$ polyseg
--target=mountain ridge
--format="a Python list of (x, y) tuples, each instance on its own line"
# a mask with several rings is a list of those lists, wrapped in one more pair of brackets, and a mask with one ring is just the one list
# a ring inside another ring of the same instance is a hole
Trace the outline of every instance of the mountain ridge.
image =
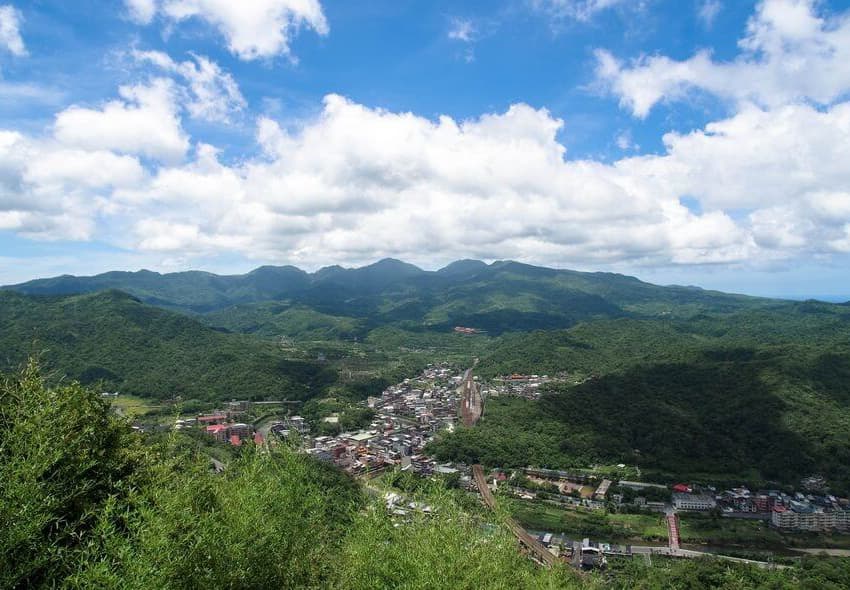
[[(344, 267), (340, 265), (333, 265), (322, 267), (311, 273), (293, 265), (262, 265), (244, 273), (228, 274), (220, 274), (199, 269), (192, 269), (163, 273), (143, 268), (136, 271), (120, 270), (112, 270), (92, 275), (80, 275), (64, 274), (33, 279), (24, 282), (0, 285), (0, 290), (12, 290), (36, 294), (31, 291), (50, 289), (55, 282), (64, 280), (87, 281), (131, 277), (153, 277), (171, 279), (188, 276), (200, 276), (219, 279), (244, 279), (251, 276), (286, 271), (320, 280), (332, 275), (351, 273), (366, 273), (373, 274), (373, 270), (391, 267), (408, 269), (408, 274), (437, 275), (462, 274), (472, 269), (479, 271), (514, 270), (521, 269), (550, 274), (569, 274), (581, 276), (614, 277), (657, 287), (696, 290), (711, 292), (722, 292), (695, 285), (680, 285), (676, 284), (660, 285), (644, 281), (636, 276), (606, 271), (581, 271), (535, 265), (512, 260), (496, 260), (490, 263), (475, 259), (459, 259), (435, 270), (427, 270), (395, 258), (384, 258), (375, 262), (361, 266)], [(758, 296), (734, 293), (725, 294), (764, 299)]]
[(487, 264), (479, 260), (458, 260), (438, 270), (425, 270), (401, 260), (386, 258), (362, 267), (327, 266), (310, 273), (293, 266), (261, 266), (245, 274), (219, 275), (203, 271), (186, 271), (162, 274), (145, 270), (135, 272), (115, 271), (87, 277), (59, 276), (6, 286), (1, 288), (33, 295), (71, 295), (117, 288), (153, 305), (206, 318), (210, 325), (237, 331), (269, 332), (268, 326), (282, 324), (272, 316), (294, 307), (328, 318), (339, 317), (353, 318), (366, 331), (383, 325), (394, 324), (407, 329), (449, 330), (456, 325), (470, 326), (493, 333), (570, 327), (579, 322), (600, 318), (676, 316), (685, 317), (707, 311), (724, 313), (779, 304), (779, 300), (724, 293), (691, 287), (658, 286), (628, 275), (606, 272), (587, 272), (543, 267), (510, 260), (500, 260)]

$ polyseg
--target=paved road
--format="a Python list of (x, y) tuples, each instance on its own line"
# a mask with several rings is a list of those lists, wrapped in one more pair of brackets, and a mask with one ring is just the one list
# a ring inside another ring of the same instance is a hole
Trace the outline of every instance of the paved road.
[[(669, 541), (669, 547), (647, 546), (631, 546), (632, 554), (655, 555), (663, 555), (682, 558), (696, 558), (713, 557), (725, 560), (754, 565), (769, 569), (783, 569), (788, 566), (704, 552), (680, 549), (679, 519), (673, 510), (667, 514)], [(461, 418), (464, 426), (474, 426), (482, 415), (483, 409), (483, 400), (469, 368), (465, 373), (461, 387), (463, 392), (463, 399), (460, 406)], [(515, 519), (509, 518), (506, 523), (513, 534), (538, 562), (551, 566), (561, 561), (545, 548), (536, 537), (532, 536)], [(491, 510), (495, 509), (496, 503), (485, 477), (483, 467), (478, 464), (472, 466), (474, 480), (484, 502)], [(575, 542), (573, 565), (580, 566), (580, 544)]]

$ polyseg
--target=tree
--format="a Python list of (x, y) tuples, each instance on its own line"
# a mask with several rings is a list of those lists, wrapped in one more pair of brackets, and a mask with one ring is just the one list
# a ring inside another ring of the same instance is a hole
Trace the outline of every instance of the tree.
[(35, 586), (68, 571), (79, 542), (95, 525), (97, 516), (108, 502), (126, 498), (140, 482), (140, 471), (146, 460), (144, 452), (128, 424), (115, 416), (97, 394), (75, 383), (47, 389), (35, 361), (30, 361), (21, 374), (0, 380), (0, 531), (0, 587)]

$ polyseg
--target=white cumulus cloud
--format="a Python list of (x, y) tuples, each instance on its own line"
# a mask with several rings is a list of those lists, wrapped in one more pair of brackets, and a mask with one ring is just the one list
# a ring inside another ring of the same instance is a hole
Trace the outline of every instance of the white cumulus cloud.
[[(212, 146), (199, 146), (192, 161), (177, 167), (162, 167), (146, 184), (117, 192), (113, 198), (146, 222), (135, 225), (135, 247), (172, 254), (208, 255), (227, 249), (266, 259), (282, 259), (309, 264), (365, 261), (389, 254), (426, 263), (436, 257), (519, 258), (557, 264), (715, 264), (783, 260), (813, 253), (828, 254), (840, 251), (849, 217), (843, 194), (834, 187), (850, 187), (850, 173), (840, 164), (850, 153), (850, 105), (837, 105), (826, 112), (796, 104), (776, 114), (755, 108), (686, 135), (668, 134), (665, 154), (629, 157), (610, 164), (565, 158), (566, 150), (555, 138), (563, 123), (545, 111), (518, 104), (505, 111), (462, 122), (446, 117), (431, 120), (411, 114), (371, 109), (336, 95), (329, 95), (320, 116), (289, 132), (270, 119), (259, 120), (257, 137), (264, 156), (233, 167), (223, 164)], [(697, 215), (679, 202), (683, 194), (699, 201), (702, 213)]]
[(737, 103), (752, 101), (762, 106), (773, 107), (799, 101), (811, 101), (820, 105), (829, 105), (846, 96), (850, 87), (850, 12), (821, 17), (815, 0), (762, 0), (749, 20), (746, 36), (738, 42), (742, 53), (732, 61), (716, 61), (709, 50), (700, 50), (687, 60), (676, 60), (662, 55), (642, 56), (625, 64), (604, 49), (596, 51), (598, 80), (620, 99), (620, 103), (638, 117), (644, 118), (660, 100), (672, 101), (684, 99), (694, 90), (703, 91)]
[(309, 28), (321, 35), (326, 35), (330, 30), (319, 0), (254, 0), (238, 2), (230, 0), (125, 0), (129, 16), (141, 24), (150, 24), (157, 14), (173, 23), (195, 18), (204, 21), (215, 28), (225, 39), (229, 50), (240, 58), (246, 60), (284, 55), (291, 57), (290, 44), (292, 36), (302, 28)]
[(0, 228), (38, 239), (90, 239), (95, 232), (97, 216), (108, 202), (113, 190), (141, 184), (146, 173), (137, 158), (102, 150), (87, 150), (66, 146), (52, 138), (37, 140), (12, 131), (0, 131)]
[(176, 75), (186, 83), (188, 92), (183, 104), (192, 117), (209, 121), (228, 122), (233, 114), (243, 110), (246, 106), (246, 102), (236, 82), (230, 74), (223, 71), (219, 65), (203, 56), (191, 54), (192, 60), (177, 62), (165, 53), (157, 51), (133, 51), (133, 57), (138, 61), (152, 64), (162, 71)]
[(156, 159), (173, 161), (181, 158), (189, 147), (189, 141), (182, 128), (178, 113), (173, 81), (159, 77), (149, 83), (132, 86), (122, 86), (119, 90), (121, 99), (107, 102), (100, 108), (89, 108), (78, 106), (69, 107), (56, 115), (55, 126), (55, 136), (63, 143), (82, 148), (112, 150), (123, 153), (144, 155)]
[[(770, 108), (746, 101), (736, 113), (690, 132), (665, 134), (661, 153), (638, 155), (632, 152), (611, 163), (569, 157), (560, 137), (566, 123), (546, 110), (520, 103), (465, 120), (372, 108), (339, 95), (327, 95), (317, 116), (284, 125), (267, 116), (257, 120), (256, 154), (233, 162), (224, 159), (216, 146), (190, 140), (181, 125), (180, 93), (171, 79), (158, 78), (119, 89), (119, 98), (95, 107), (74, 106), (59, 112), (43, 138), (12, 130), (0, 131), (0, 228), (38, 239), (99, 239), (140, 254), (187, 262), (230, 252), (261, 260), (287, 261), (312, 267), (327, 263), (360, 263), (391, 255), (428, 265), (458, 257), (513, 258), (561, 266), (779, 264), (840, 255), (850, 248), (850, 101), (821, 106), (796, 101)], [(191, 76), (202, 70), (196, 58), (180, 64), (161, 52), (138, 56), (185, 82), (193, 98)], [(625, 150), (635, 143), (627, 132), (614, 139)]]

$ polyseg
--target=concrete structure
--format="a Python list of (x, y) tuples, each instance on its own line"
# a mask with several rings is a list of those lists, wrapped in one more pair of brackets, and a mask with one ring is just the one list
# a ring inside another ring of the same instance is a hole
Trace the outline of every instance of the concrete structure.
[(782, 506), (775, 506), (771, 515), (771, 525), (782, 530), (811, 531), (827, 531), (831, 530), (844, 531), (850, 531), (850, 510), (818, 511), (807, 506), (793, 506), (788, 507)]
[(663, 489), (667, 490), (667, 486), (659, 484), (648, 483), (622, 480), (618, 483), (620, 487), (626, 487), (638, 491), (649, 488)]
[(712, 495), (702, 494), (674, 493), (672, 496), (674, 506), (677, 510), (704, 511), (710, 510), (715, 508), (717, 504), (715, 499)]
[(594, 499), (599, 500), (604, 500), (613, 481), (607, 479), (603, 479), (601, 483), (598, 487), (594, 493)]

